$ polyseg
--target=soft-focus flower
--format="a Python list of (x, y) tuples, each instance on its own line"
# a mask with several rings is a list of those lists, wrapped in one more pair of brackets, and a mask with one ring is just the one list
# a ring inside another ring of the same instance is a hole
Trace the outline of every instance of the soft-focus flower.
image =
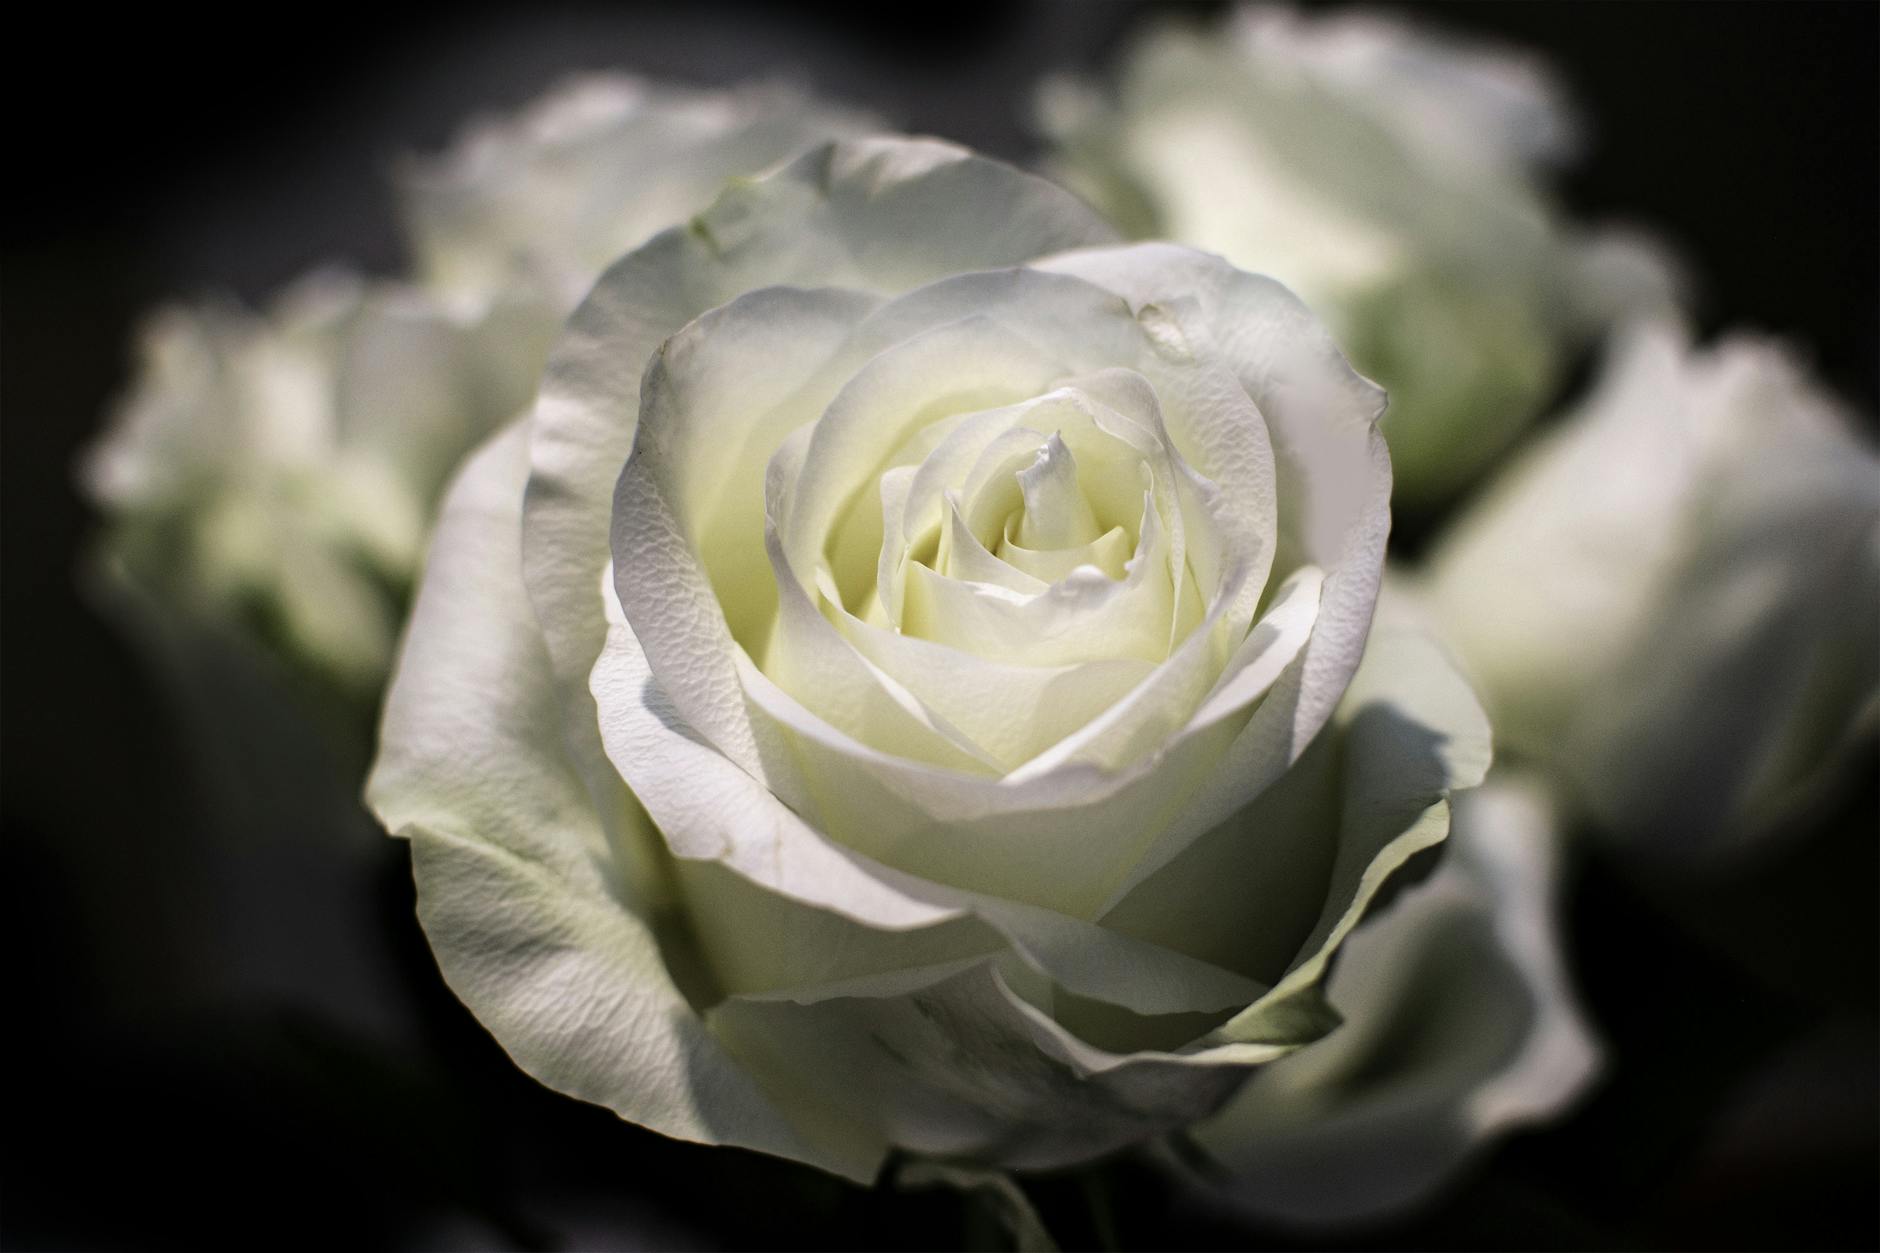
[(565, 316), (581, 300), (605, 266), (673, 222), (683, 221), (710, 203), (727, 180), (757, 174), (826, 139), (874, 128), (861, 114), (826, 103), (787, 82), (754, 82), (723, 89), (693, 88), (614, 72), (575, 76), (516, 114), (475, 122), (443, 155), (406, 162), (399, 176), (401, 214), (421, 281), (449, 300), (482, 311), (502, 311), (510, 320), (510, 333), (537, 346), (536, 367)]
[(1880, 462), (1844, 412), (1777, 343), (1741, 336), (1696, 353), (1675, 321), (1642, 322), (1618, 339), (1600, 384), (1582, 406), (1521, 456), (1440, 541), (1431, 561), (1429, 603), (1494, 715), (1498, 744), (1544, 766), (1584, 811), (1646, 853), (1672, 855), (1713, 848), (1761, 829), (1830, 761), (1853, 727), (1874, 714), (1880, 658)]
[(1562, 964), (1555, 910), (1558, 822), (1546, 789), (1533, 779), (1496, 771), (1483, 787), (1459, 796), (1442, 866), (1350, 937), (1329, 983), (1329, 1000), (1345, 1022), (1333, 1036), (1259, 1071), (1221, 1111), (1191, 1129), (1187, 1140), (1202, 1153), (1206, 1180), (1228, 1205), (1267, 1219), (1302, 1225), (1373, 1220), (1395, 1215), (1448, 1179), (1500, 1132), (1552, 1117), (1582, 1092), (1598, 1070), (1599, 1052)]
[(1051, 169), (1134, 236), (1168, 238), (1212, 251), (1285, 283), (1325, 317), (1356, 365), (1392, 394), (1386, 420), (1400, 502), (1428, 503), (1460, 487), (1530, 419), (1552, 392), (1570, 353), (1615, 306), (1668, 299), (1669, 273), (1647, 245), (1612, 235), (1588, 245), (1562, 233), (1541, 191), (1540, 174), (1574, 149), (1576, 125), (1555, 82), (1540, 63), (1511, 50), (1463, 43), (1376, 13), (1304, 16), (1284, 7), (1243, 6), (1215, 30), (1168, 23), (1143, 36), (1126, 56), (1113, 98), (1078, 82), (1054, 80), (1041, 95), (1040, 120), (1055, 144)]
[(447, 980), (525, 1069), (546, 1083), (675, 1137), (748, 1146), (868, 1179), (887, 1150), (1038, 1168), (1086, 1159), (1207, 1115), (1256, 1067), (1314, 1043), (1337, 1023), (1320, 990), (1333, 955), (1396, 866), (1445, 837), (1450, 790), (1475, 784), (1487, 765), (1487, 727), (1471, 693), (1426, 638), (1405, 626), (1365, 657), (1388, 527), (1389, 467), (1375, 421), (1383, 402), (1286, 288), (1180, 246), (1120, 246), (1077, 200), (1048, 184), (937, 142), (882, 139), (831, 144), (761, 181), (735, 184), (702, 216), (659, 234), (606, 272), (556, 346), (530, 423), (506, 430), (471, 460), (447, 500), (389, 699), (368, 798), (390, 830), (412, 841), (421, 917)]
[(445, 312), (418, 290), (327, 271), (308, 277), (259, 314), (230, 305), (166, 309), (144, 326), (135, 380), (110, 426), (80, 467), (83, 486), (109, 519), (106, 560), (151, 602), (247, 633), (351, 695), (370, 699), (387, 669), (432, 504), (462, 453), (526, 405), (531, 381), (499, 367), (477, 327)]

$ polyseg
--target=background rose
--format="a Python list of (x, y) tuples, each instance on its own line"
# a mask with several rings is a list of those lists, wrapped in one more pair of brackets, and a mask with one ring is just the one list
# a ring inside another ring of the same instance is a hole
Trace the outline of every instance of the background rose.
[(111, 568), (134, 582), (153, 609), (235, 628), (357, 701), (372, 702), (389, 662), (433, 502), (461, 453), (526, 403), (528, 382), (493, 365), (478, 326), (448, 314), (418, 290), (331, 271), (314, 274), (284, 293), (265, 315), (228, 305), (165, 310), (148, 320), (141, 337), (139, 374), (104, 437), (90, 450), (80, 472), (84, 487), (113, 520), (104, 553)]
[(1381, 571), (1390, 475), (1373, 422), (1381, 402), (1285, 289), (1179, 247), (1104, 248), (1019, 264), (1108, 234), (1077, 202), (1047, 185), (936, 142), (878, 140), (823, 148), (656, 238), (609, 270), (556, 348), (531, 425), (504, 433), (470, 464), (448, 504), (390, 699), (370, 799), (390, 829), (413, 840), (422, 917), (447, 978), (523, 1066), (542, 1080), (674, 1136), (757, 1147), (866, 1179), (889, 1146), (1032, 1168), (1082, 1160), (1206, 1113), (1253, 1067), (1314, 1041), (1335, 1023), (1318, 990), (1332, 955), (1394, 867), (1444, 837), (1448, 790), (1480, 779), (1487, 732), (1470, 692), (1426, 645), (1352, 685)]
[(1597, 387), (1577, 411), (1523, 454), (1439, 541), (1430, 562), (1430, 603), (1444, 633), (1481, 686), (1503, 746), (1542, 765), (1582, 811), (1647, 855), (1667, 858), (1717, 850), (1764, 828), (1821, 771), (1834, 765), (1855, 726), (1873, 719), (1880, 654), (1880, 463), (1845, 409), (1810, 380), (1790, 352), (1773, 342), (1740, 336), (1698, 353), (1676, 321), (1650, 321), (1620, 335)]
[(1572, 352), (1617, 308), (1668, 301), (1674, 282), (1652, 246), (1620, 234), (1586, 242), (1560, 227), (1545, 193), (1542, 174), (1574, 152), (1579, 125), (1541, 62), (1507, 49), (1467, 43), (1374, 12), (1308, 16), (1280, 6), (1243, 5), (1214, 30), (1167, 22), (1143, 34), (1125, 55), (1114, 95), (1069, 79), (1050, 83), (1040, 97), (1040, 121), (1055, 146), (1050, 168), (1133, 236), (1177, 239), (1281, 279), (1324, 315), (1356, 364), (1392, 393), (1383, 429), (1390, 440), (1399, 504), (1432, 505), (1465, 484), (1524, 426), (1551, 395)]
[(532, 379), (562, 322), (607, 265), (663, 228), (707, 206), (728, 178), (755, 174), (825, 139), (872, 128), (865, 115), (822, 101), (788, 82), (753, 82), (726, 89), (702, 89), (625, 74), (594, 73), (573, 77), (514, 116), (490, 117), (468, 127), (450, 149), (436, 157), (408, 160), (398, 174), (401, 215), (420, 280), (448, 301), (504, 320), (509, 349), (526, 357), (525, 369)]

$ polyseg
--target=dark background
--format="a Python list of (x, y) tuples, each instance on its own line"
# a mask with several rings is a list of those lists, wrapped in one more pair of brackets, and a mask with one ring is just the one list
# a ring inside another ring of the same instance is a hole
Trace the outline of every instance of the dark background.
[[(133, 319), (161, 299), (230, 292), (254, 302), (316, 262), (340, 258), (386, 273), (401, 263), (386, 172), (400, 152), (439, 149), (470, 113), (518, 106), (573, 68), (620, 67), (705, 82), (782, 69), (904, 124), (1023, 160), (1026, 93), (1043, 69), (1105, 66), (1142, 7), (1128, 4), (736, 5), (694, 1), (666, 8), (440, 6), (397, 16), (318, 5), (219, 15), (47, 5), (9, 18), (0, 363), (0, 571), (0, 813), (6, 1057), (0, 1068), (0, 1243), (9, 1248), (339, 1244), (344, 1247), (945, 1246), (985, 1235), (984, 1217), (943, 1194), (865, 1193), (781, 1162), (664, 1141), (524, 1079), (441, 986), (413, 920), (405, 854), (353, 811), (331, 816), (302, 804), (295, 779), (358, 769), (311, 738), (287, 762), (199, 756), (177, 703), (78, 584), (89, 516), (72, 491), (72, 460), (125, 380)], [(1615, 1059), (1605, 1082), (1570, 1120), (1511, 1140), (1428, 1213), (1350, 1241), (1432, 1247), (1875, 1247), (1878, 1180), (1875, 753), (1852, 765), (1829, 811), (1746, 869), (1702, 883), (1640, 881), (1594, 855), (1581, 866), (1571, 914), (1573, 961)], [(1681, 246), (1701, 281), (1703, 330), (1746, 324), (1792, 336), (1869, 420), (1876, 411), (1880, 8), (1797, 5), (1448, 5), (1423, 12), (1449, 27), (1527, 42), (1553, 59), (1586, 108), (1593, 142), (1561, 192), (1579, 214), (1650, 223)], [(1293, 1246), (1298, 1237), (1236, 1228), (1180, 1204), (1145, 1170), (1122, 1163), (1098, 1175), (1100, 1197), (1067, 1178), (1027, 1183), (1067, 1246)]]

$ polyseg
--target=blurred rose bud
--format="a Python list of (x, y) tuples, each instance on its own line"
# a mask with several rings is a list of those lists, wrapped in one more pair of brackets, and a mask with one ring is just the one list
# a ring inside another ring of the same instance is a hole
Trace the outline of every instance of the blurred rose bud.
[(527, 332), (542, 351), (604, 267), (667, 226), (686, 220), (710, 203), (727, 179), (755, 175), (823, 140), (875, 129), (872, 118), (825, 102), (786, 82), (753, 82), (726, 89), (697, 88), (610, 72), (574, 77), (515, 115), (475, 122), (443, 155), (407, 161), (398, 176), (401, 214), (422, 281), (447, 299), (478, 310), (508, 310), (513, 334)]
[(1546, 768), (1582, 809), (1642, 852), (1666, 857), (1719, 849), (1762, 829), (1837, 757), (1855, 726), (1873, 720), (1880, 655), (1880, 460), (1839, 407), (1779, 344), (1739, 335), (1699, 354), (1675, 321), (1641, 323), (1618, 338), (1598, 387), (1582, 405), (1517, 459), (1441, 540), (1431, 561), (1430, 606), (1494, 714), (1498, 745)]
[(1176, 239), (1282, 280), (1326, 318), (1358, 368), (1387, 387), (1392, 401), (1385, 419), (1400, 504), (1430, 504), (1467, 483), (1548, 400), (1570, 355), (1618, 308), (1670, 301), (1674, 280), (1654, 247), (1634, 237), (1582, 242), (1560, 229), (1539, 182), (1544, 169), (1572, 154), (1577, 127), (1554, 80), (1536, 59), (1509, 50), (1463, 43), (1376, 13), (1305, 16), (1283, 7), (1245, 6), (1214, 30), (1168, 23), (1139, 40), (1127, 54), (1113, 96), (1076, 81), (1051, 81), (1041, 94), (1039, 116), (1055, 146), (1050, 169), (1134, 236)]
[(231, 306), (165, 309), (144, 326), (134, 385), (80, 469), (83, 487), (107, 516), (106, 562), (147, 600), (195, 619), (230, 626), (350, 696), (372, 700), (388, 666), (433, 500), (463, 451), (526, 403), (529, 381), (495, 366), (476, 327), (448, 314), (417, 289), (322, 271), (287, 290), (264, 315)]

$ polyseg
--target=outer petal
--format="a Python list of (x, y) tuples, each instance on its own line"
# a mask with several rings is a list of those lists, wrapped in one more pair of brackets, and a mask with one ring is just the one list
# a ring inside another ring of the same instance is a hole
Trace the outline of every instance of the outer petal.
[(1346, 1023), (1326, 1039), (1262, 1070), (1221, 1110), (1189, 1133), (1222, 1172), (1209, 1181), (1232, 1205), (1297, 1224), (1365, 1220), (1401, 1210), (1450, 1177), (1493, 1137), (1516, 1125), (1549, 1117), (1582, 1092), (1597, 1070), (1598, 1050), (1561, 965), (1554, 913), (1557, 834), (1542, 790), (1526, 780), (1502, 777), (1459, 800), (1446, 863), (1435, 877), (1406, 893), (1381, 917), (1352, 935), (1330, 983), (1330, 999)]
[[(1395, 595), (1383, 604), (1363, 665), (1326, 737), (1269, 792), (1200, 839), (1116, 904), (1104, 917), (1104, 925), (1183, 950), (1257, 979), (1276, 981), (1273, 990), (1221, 1030), (1222, 1038), (1243, 1039), (1269, 1033), (1280, 1016), (1325, 1017), (1320, 992), (1333, 955), (1392, 873), (1417, 853), (1442, 841), (1449, 826), (1447, 795), (1479, 784), (1490, 760), (1489, 725), (1470, 688)], [(1301, 915), (1301, 901), (1316, 912)]]
[(614, 826), (641, 840), (640, 848), (611, 842), (563, 751), (553, 681), (519, 577), (519, 517), (527, 451), (525, 428), (514, 425), (473, 457), (450, 494), (386, 708), (380, 756), (368, 786), (368, 802), (390, 830), (412, 841), (420, 916), (446, 979), (524, 1069), (553, 1088), (609, 1107), (623, 1117), (680, 1138), (750, 1147), (811, 1163), (861, 1181), (873, 1176), (879, 1148), (865, 1141), (811, 1143), (713, 1038), (671, 979), (654, 932), (648, 893), (650, 830), (625, 815)]

